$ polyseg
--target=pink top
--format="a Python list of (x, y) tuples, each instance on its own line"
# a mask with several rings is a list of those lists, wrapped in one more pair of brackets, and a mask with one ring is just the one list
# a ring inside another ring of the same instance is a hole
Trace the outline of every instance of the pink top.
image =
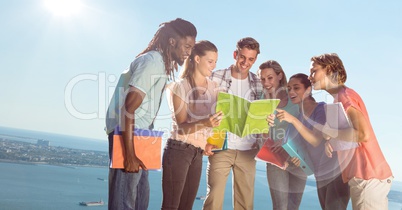
[[(204, 128), (199, 130), (194, 133), (182, 135), (178, 133), (178, 128), (176, 120), (175, 115), (172, 99), (174, 94), (181, 98), (187, 105), (187, 122), (189, 123), (203, 119), (207, 118), (211, 114), (215, 113), (216, 104), (217, 96), (219, 89), (217, 84), (211, 80), (207, 78), (208, 87), (207, 90), (199, 88), (195, 90), (191, 90), (189, 82), (185, 79), (169, 85), (167, 90), (169, 107), (172, 113), (173, 125), (172, 124), (171, 138), (176, 140), (185, 142), (193, 145), (202, 149), (204, 149), (207, 142), (207, 138), (212, 135), (212, 128)], [(197, 100), (193, 101), (193, 92), (198, 90), (202, 90), (203, 94), (198, 96)]]
[[(360, 146), (352, 150), (348, 150), (338, 151), (338, 156), (341, 167), (343, 169), (342, 174), (343, 181), (346, 183), (353, 177), (360, 178), (366, 180), (375, 178), (378, 179), (385, 179), (393, 175), (392, 174), (391, 170), (381, 150), (370, 122), (367, 110), (363, 101), (359, 95), (353, 90), (345, 86), (345, 88), (340, 91), (337, 98), (335, 98), (335, 102), (341, 102), (343, 105), (346, 112), (350, 106), (361, 112), (368, 121), (370, 129), (370, 139), (366, 142), (360, 142)], [(348, 165), (349, 160), (350, 158), (350, 162)]]

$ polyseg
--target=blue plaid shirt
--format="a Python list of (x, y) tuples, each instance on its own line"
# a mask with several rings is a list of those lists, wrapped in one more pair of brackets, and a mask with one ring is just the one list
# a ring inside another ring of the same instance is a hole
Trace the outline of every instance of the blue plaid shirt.
[[(229, 68), (214, 71), (211, 76), (211, 79), (219, 84), (220, 88), (222, 88), (224, 92), (228, 93), (229, 90), (231, 86), (232, 81), (231, 76), (231, 70), (232, 66), (228, 67)], [(261, 95), (263, 94), (263, 88), (260, 80), (257, 76), (257, 75), (251, 72), (249, 72), (248, 81), (249, 79), (249, 87), (252, 91), (248, 98), (246, 99), (252, 100), (256, 100), (261, 99)]]
[[(232, 65), (228, 67), (229, 68), (214, 71), (211, 76), (211, 80), (217, 82), (221, 90), (227, 93), (229, 92), (232, 83), (231, 68), (233, 67)], [(251, 89), (250, 93), (247, 98), (249, 100), (260, 100), (263, 93), (263, 87), (260, 80), (257, 76), (257, 75), (251, 72), (249, 72), (248, 79), (249, 89)], [(263, 141), (262, 136), (259, 134), (251, 134), (254, 136), (252, 137), (258, 144), (259, 148), (261, 148)]]

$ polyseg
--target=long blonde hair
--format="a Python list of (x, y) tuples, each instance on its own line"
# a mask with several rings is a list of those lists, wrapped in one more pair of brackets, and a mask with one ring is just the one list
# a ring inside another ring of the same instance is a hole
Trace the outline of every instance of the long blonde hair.
[[(195, 70), (195, 59), (194, 59), (196, 55), (201, 57), (206, 55), (206, 52), (210, 51), (214, 52), (218, 52), (217, 48), (214, 44), (209, 41), (205, 40), (201, 40), (196, 43), (189, 57), (185, 60), (182, 73), (179, 77), (183, 79), (186, 78), (189, 82), (191, 89), (195, 88), (194, 74)], [(196, 91), (192, 91), (194, 100), (198, 99), (198, 92)]]
[(279, 83), (281, 87), (279, 88), (287, 88), (287, 80), (286, 75), (281, 66), (277, 61), (273, 60), (269, 60), (263, 63), (259, 66), (259, 70), (257, 71), (257, 75), (260, 76), (261, 71), (264, 69), (268, 68), (272, 68), (277, 75), (279, 75), (281, 72), (283, 76)]

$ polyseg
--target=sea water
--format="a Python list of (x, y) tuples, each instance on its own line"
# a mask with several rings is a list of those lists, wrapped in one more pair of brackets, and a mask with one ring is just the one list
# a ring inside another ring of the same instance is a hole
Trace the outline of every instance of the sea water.
[(57, 210), (80, 209), (79, 201), (99, 201), (100, 199), (107, 200), (107, 181), (102, 181), (96, 178), (102, 177), (107, 179), (107, 169), (103, 168), (67, 167), (44, 165), (0, 163), (0, 209), (5, 210)]
[[(107, 182), (108, 176), (108, 167), (69, 167), (46, 165), (30, 164), (0, 163), (0, 210), (81, 210), (86, 207), (78, 205), (81, 201), (98, 201), (102, 199), (106, 205), (93, 207), (87, 207), (93, 209), (107, 209), (107, 204), (108, 186)], [(60, 140), (60, 135), (30, 131), (25, 131), (26, 133), (19, 133), (19, 139), (25, 134), (35, 138), (50, 139), (53, 146), (63, 146), (73, 145), (78, 149), (87, 149), (89, 148), (103, 151), (107, 151), (107, 145), (105, 142), (79, 139), (76, 137), (61, 136), (63, 140)], [(272, 209), (272, 205), (266, 175), (265, 164), (261, 162), (257, 162), (257, 169), (255, 183), (255, 192), (254, 209), (258, 210), (267, 209)], [(160, 209), (162, 200), (161, 183), (161, 171), (150, 171), (149, 178), (151, 189), (151, 193), (149, 209), (154, 210)], [(320, 209), (314, 181), (311, 177), (309, 177), (302, 200), (300, 208), (302, 210)], [(390, 210), (402, 210), (402, 182), (394, 182), (391, 189), (389, 207)], [(231, 176), (229, 176), (225, 192), (224, 209), (232, 209), (232, 203)], [(207, 163), (207, 158), (203, 159), (203, 172), (198, 193), (198, 196), (205, 196), (206, 192), (206, 181), (205, 170)], [(195, 200), (193, 209), (196, 210), (202, 209), (203, 200)], [(0, 127), (0, 135), (5, 133), (9, 135), (19, 130), (12, 129), (12, 133), (6, 133), (8, 128)], [(351, 209), (350, 204), (348, 209)]]
[[(76, 167), (68, 167), (45, 165), (26, 164), (4, 163), (0, 163), (0, 210), (82, 210), (83, 206), (79, 206), (79, 202), (84, 201), (98, 201), (102, 199), (107, 204), (107, 182), (108, 168)], [(263, 209), (271, 209), (272, 205), (265, 174), (265, 171), (257, 170), (255, 190), (255, 196), (254, 209), (258, 210)], [(150, 210), (160, 209), (162, 197), (161, 188), (161, 171), (150, 171), (149, 176), (151, 191), (151, 195), (149, 207)], [(300, 209), (304, 209), (308, 210), (320, 208), (315, 188), (313, 185), (313, 180), (309, 180), (304, 193)], [(230, 184), (231, 176), (225, 192), (224, 209), (231, 209), (231, 197), (232, 193)], [(205, 170), (203, 174), (198, 194), (200, 196), (205, 196), (206, 189)], [(389, 210), (400, 210), (402, 207), (401, 201), (389, 203)], [(202, 209), (203, 200), (195, 200), (193, 209), (197, 210)], [(399, 182), (397, 185), (393, 185), (393, 190), (402, 190), (402, 186)], [(107, 209), (107, 205), (101, 206), (91, 207), (91, 209)], [(204, 170), (206, 165), (204, 161)]]

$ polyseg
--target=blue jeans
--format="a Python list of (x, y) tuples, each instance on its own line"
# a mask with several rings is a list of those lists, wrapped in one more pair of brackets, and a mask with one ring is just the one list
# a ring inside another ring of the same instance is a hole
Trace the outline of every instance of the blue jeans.
[[(137, 173), (127, 173), (120, 169), (109, 169), (109, 187), (108, 210), (147, 210), (149, 202), (150, 190), (148, 178), (148, 171), (144, 170), (141, 170)], [(112, 148), (113, 132), (112, 135), (109, 135), (109, 149)]]
[(191, 210), (196, 197), (200, 181), (202, 169), (202, 165), (203, 149), (194, 147), (193, 145), (171, 139), (169, 139), (166, 146), (163, 156), (162, 169), (163, 167), (162, 180), (162, 187), (163, 193), (162, 210)]
[(306, 184), (307, 177), (302, 169), (291, 164), (289, 166), (286, 170), (280, 168), (271, 164), (267, 163), (267, 177), (270, 189), (271, 196), (273, 205), (273, 210), (295, 210), (299, 209), (304, 189)]

